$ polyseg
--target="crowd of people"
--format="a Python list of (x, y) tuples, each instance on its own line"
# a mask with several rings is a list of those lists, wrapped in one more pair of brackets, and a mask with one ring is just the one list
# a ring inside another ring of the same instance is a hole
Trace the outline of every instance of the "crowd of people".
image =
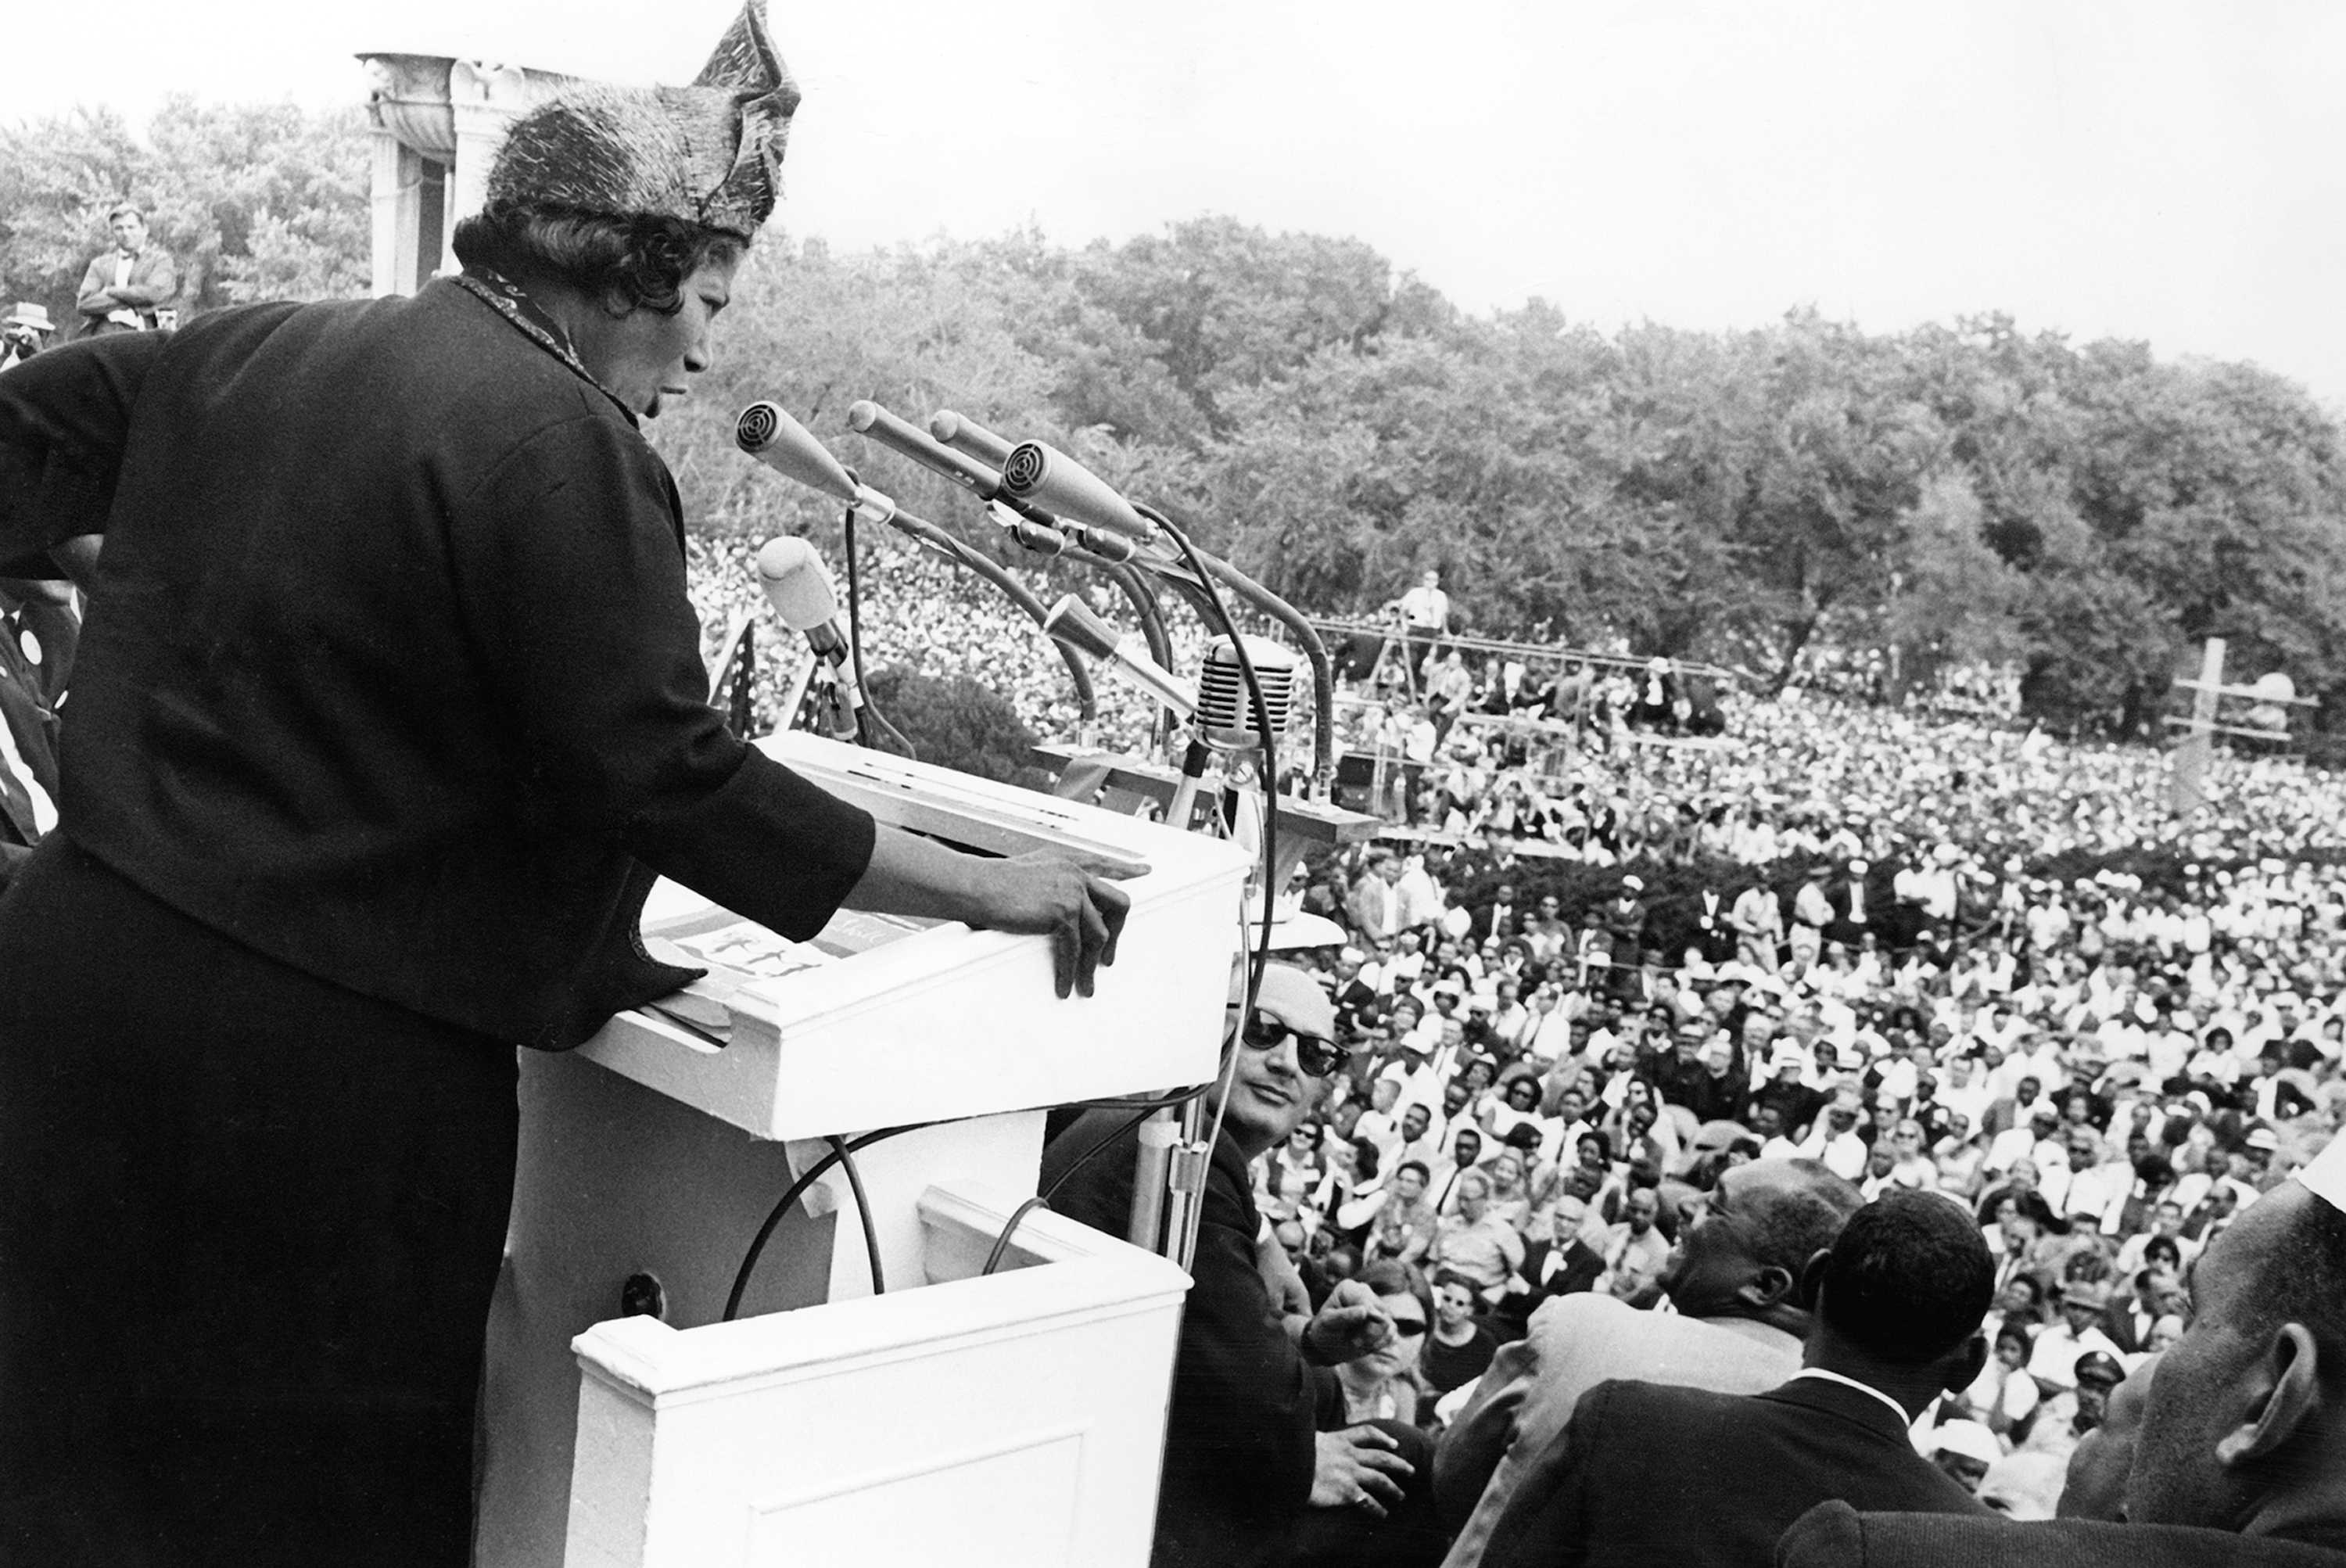
[[(2272, 1199), (2330, 1139), (2346, 1109), (2346, 872), (2321, 855), (2346, 821), (2346, 789), (2336, 776), (2276, 757), (2218, 758), (2207, 808), (2173, 820), (2157, 752), (2065, 740), (1978, 715), (1884, 707), (1796, 689), (1774, 699), (1727, 694), (1728, 746), (1650, 747), (1627, 735), (1634, 699), (1584, 733), (1546, 814), (1520, 808), (1556, 782), (1516, 730), (1450, 720), (1423, 781), (1432, 819), (1300, 872), (1288, 904), (1335, 922), (1342, 940), (1298, 957), (1325, 993), (1333, 1047), (1300, 1110), (1249, 1162), (1264, 1291), (1300, 1343), (1333, 1306), (1372, 1299), (1397, 1328), (1391, 1342), (1336, 1364), (1321, 1434), (1347, 1433), (1331, 1486), (1325, 1446), (1306, 1527), (1352, 1487), (1399, 1515), (1430, 1486), (1441, 1546), (1414, 1512), (1417, 1561), (1596, 1561), (1586, 1442), (1643, 1451), (1664, 1415), (1574, 1417), (1597, 1377), (1634, 1376), (1758, 1398), (1816, 1360), (1822, 1292), (1802, 1284), (1856, 1214), (1897, 1209), (1904, 1230), (1869, 1240), (1977, 1286), (1977, 1312), (1865, 1386), (1902, 1410), (1902, 1442), (1939, 1478), (1892, 1494), (1828, 1484), (1814, 1496), (1864, 1508), (1987, 1506), (2015, 1520), (2152, 1518), (2127, 1481), (2156, 1366), (2205, 1319), (2209, 1249), (2251, 1213), (2302, 1214)], [(888, 576), (891, 607), (864, 634), (878, 654), (968, 672), (1008, 693), (1039, 730), (1066, 729), (1065, 681), (1007, 606), (941, 632), (937, 604), (966, 594), (941, 567)], [(2047, 874), (2051, 859), (2165, 852), (2173, 876)], [(1808, 1521), (1813, 1562), (1861, 1561), (1821, 1519)], [(1708, 885), (1649, 901), (1645, 876), (1675, 865)], [(1758, 1239), (1720, 1255), (1736, 1217), (1765, 1211)], [(2239, 1531), (2224, 1512), (2155, 1517)], [(1425, 1435), (1423, 1449), (1373, 1439), (1399, 1428)], [(1754, 1502), (1771, 1542), (1790, 1519)], [(2346, 1544), (2329, 1526), (2300, 1543)]]
[[(2008, 702), (1876, 704), (1819, 685), (1769, 697), (1657, 667), (1573, 664), (1531, 672), (1517, 659), (1424, 645), (1421, 682), (1397, 690), (1398, 653), (1338, 684), (1338, 741), (1373, 781), (1346, 800), (1442, 844), (1511, 844), (1524, 857), (1608, 867), (1639, 860), (1672, 865), (1726, 860), (1752, 868), (1822, 857), (1890, 866), (1916, 846), (1953, 845), (1999, 877), (2071, 850), (2101, 855), (2157, 844), (2205, 862), (2293, 856), (2346, 836), (2346, 777), (2268, 749), (2217, 757), (2208, 786), (2212, 803), (2181, 823), (2169, 817), (2165, 755), (2148, 747), (2061, 738), (2012, 720)], [(1103, 677), (1088, 723), (1060, 659), (1032, 619), (973, 576), (882, 535), (865, 548), (863, 638), (867, 668), (898, 666), (944, 679), (964, 676), (1004, 697), (1038, 737), (1083, 737), (1109, 750), (1147, 751), (1155, 711), (1146, 697)], [(696, 544), (695, 593), (713, 640), (734, 616), (760, 608), (748, 545)], [(1168, 616), (1178, 670), (1195, 670), (1207, 635), (1191, 616)], [(801, 656), (792, 648), (767, 673), (767, 714), (776, 718), (781, 677)], [(1103, 615), (1129, 623), (1118, 597), (1097, 582), (1089, 590)], [(1997, 687), (1993, 672), (1955, 671), (1957, 687)], [(1286, 770), (1293, 781), (1306, 759), (1299, 745)]]
[[(1542, 856), (1607, 865), (1643, 857), (1672, 863), (1715, 856), (1754, 865), (1831, 849), (1882, 855), (1899, 839), (1952, 839), (2002, 860), (2170, 840), (2163, 755), (2147, 747), (2063, 739), (1984, 711), (1955, 712), (1940, 704), (1883, 706), (1796, 686), (1775, 698), (1730, 690), (1716, 697), (1719, 734), (1670, 744), (1694, 733), (1678, 698), (1643, 704), (1637, 687), (1662, 676), (1569, 674), (1556, 686), (1518, 687), (1536, 699), (1526, 707), (1507, 696), (1504, 660), (1476, 677), (1455, 654), (1435, 671), (1465, 694), (1454, 706), (1439, 690), (1419, 701), (1362, 688), (1339, 706), (1348, 747), (1378, 769), (1369, 804), (1382, 814), (1446, 840), (1506, 838)], [(2273, 753), (2223, 759), (2218, 777), (2228, 808), (2196, 823), (2178, 839), (2202, 858), (2285, 853), (2334, 841), (2346, 818), (2346, 787), (2336, 775)]]

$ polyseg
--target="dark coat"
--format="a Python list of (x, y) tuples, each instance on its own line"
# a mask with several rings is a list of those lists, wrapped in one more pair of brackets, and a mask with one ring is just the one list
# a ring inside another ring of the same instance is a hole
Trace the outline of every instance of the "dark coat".
[(1519, 1330), (1541, 1304), (1556, 1297), (1590, 1291), (1605, 1269), (1603, 1256), (1576, 1237), (1565, 1246), (1564, 1261), (1551, 1278), (1541, 1279), (1549, 1257), (1557, 1248), (1552, 1239), (1527, 1243), (1524, 1258), (1516, 1273), (1530, 1288), (1529, 1292), (1507, 1295), (1497, 1310), (1500, 1317)]
[[(1253, 1568), (1285, 1563), (1311, 1490), (1319, 1426), (1324, 1406), (1331, 1426), (1341, 1426), (1341, 1397), (1331, 1373), (1309, 1367), (1281, 1325), (1259, 1268), (1254, 1244), (1260, 1225), (1243, 1155), (1225, 1134), (1210, 1161), (1175, 1365), (1151, 1568)], [(1067, 1176), (1050, 1202), (1054, 1210), (1113, 1236), (1126, 1235), (1132, 1199), (1137, 1131), (1127, 1128), (1078, 1168), (1074, 1163), (1127, 1113), (1094, 1111), (1056, 1137), (1043, 1154), (1042, 1190)]]
[(656, 871), (790, 938), (811, 938), (863, 871), (873, 839), (871, 820), (733, 738), (709, 702), (674, 482), (625, 407), (479, 295), (444, 280), (412, 298), (224, 309), (174, 333), (119, 333), (53, 348), (0, 379), (0, 563), (13, 571), (70, 535), (107, 535), (62, 742), (62, 831), (148, 893), (273, 959), (458, 1026), (538, 1047), (575, 1045), (613, 1013), (672, 990), (692, 972), (648, 960), (636, 942), (636, 914)]
[(1556, 1564), (1700, 1563), (1708, 1568), (1768, 1568), (1782, 1532), (1816, 1503), (1839, 1498), (1872, 1510), (1982, 1514), (1989, 1511), (1912, 1448), (1905, 1428), (1879, 1400), (1838, 1383), (1800, 1377), (1762, 1395), (1740, 1396), (1632, 1381), (1601, 1383), (1582, 1399), (1564, 1433), (1535, 1461), (1494, 1529), (1482, 1560), (1486, 1568), (1550, 1568)]
[(1784, 1568), (2346, 1568), (2346, 1533), (2321, 1545), (2180, 1526), (2065, 1521), (2021, 1523), (1991, 1519), (1857, 1511), (1843, 1502), (1831, 1502), (1804, 1514), (1781, 1540), (1777, 1562)]

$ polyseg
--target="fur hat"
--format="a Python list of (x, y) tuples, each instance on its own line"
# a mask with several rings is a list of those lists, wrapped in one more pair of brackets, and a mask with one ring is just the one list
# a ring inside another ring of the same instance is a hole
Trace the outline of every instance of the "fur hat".
[(639, 88), (592, 83), (569, 87), (515, 120), (488, 174), (486, 199), (544, 202), (608, 216), (666, 216), (750, 238), (775, 206), (790, 122), (800, 100), (799, 89), (767, 34), (761, 0), (749, 0), (690, 87)]

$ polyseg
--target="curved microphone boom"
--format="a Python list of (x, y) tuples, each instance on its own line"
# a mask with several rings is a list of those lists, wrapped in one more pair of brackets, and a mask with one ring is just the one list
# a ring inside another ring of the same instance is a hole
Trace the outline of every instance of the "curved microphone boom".
[[(1040, 626), (1046, 613), (1037, 599), (994, 564), (971, 551), (934, 525), (900, 508), (892, 499), (863, 484), (810, 433), (771, 401), (750, 403), (737, 418), (736, 442), (743, 452), (782, 475), (848, 504), (862, 519), (892, 525), (936, 555), (984, 575)], [(759, 572), (770, 600), (791, 628), (805, 631), (776, 596), (775, 582), (799, 557), (799, 551), (782, 550), (770, 574), (767, 554), (787, 545), (800, 546), (823, 593), (831, 595), (828, 612), (816, 619), (835, 622), (838, 604), (819, 560), (801, 539), (776, 539), (760, 551)], [(1059, 649), (1076, 690), (1080, 712), (1087, 721), (1096, 713), (1096, 693), (1087, 671), (1063, 646)], [(832, 662), (847, 679), (842, 691), (860, 711), (862, 697), (852, 678), (852, 667)], [(810, 616), (820, 606), (811, 590), (793, 590), (794, 604)]]

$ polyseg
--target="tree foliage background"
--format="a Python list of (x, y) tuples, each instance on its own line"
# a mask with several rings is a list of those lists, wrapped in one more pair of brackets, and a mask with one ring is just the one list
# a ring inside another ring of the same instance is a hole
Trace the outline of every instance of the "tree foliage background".
[[(1031, 232), (851, 255), (770, 230), (743, 277), (700, 395), (657, 429), (699, 527), (717, 536), (835, 529), (831, 509), (732, 453), (731, 413), (753, 398), (775, 397), (913, 512), (975, 532), (964, 495), (844, 432), (847, 406), (870, 397), (914, 420), (948, 406), (1012, 435), (1040, 434), (1192, 523), (1203, 542), (1315, 612), (1371, 609), (1434, 565), (1477, 630), (1717, 659), (1782, 681), (1806, 649), (1880, 649), (1908, 681), (1951, 661), (2014, 660), (2030, 713), (2060, 723), (2147, 734), (2203, 636), (2230, 638), (2237, 672), (2284, 669), (2325, 703), (2315, 722), (2346, 726), (2346, 487), (2338, 421), (2300, 386), (2250, 364), (2156, 360), (2143, 344), (2025, 332), (1998, 313), (1880, 335), (1799, 309), (1759, 330), (1695, 332), (1649, 321), (1606, 334), (1547, 301), (1473, 317), (1359, 241), (1200, 219), (1125, 242), (1066, 249)], [(0, 284), (63, 318), (113, 201), (140, 199), (182, 268), (187, 313), (259, 298), (362, 296), (366, 290), (368, 137), (361, 116), (177, 100), (139, 136), (103, 109), (0, 131)]]

